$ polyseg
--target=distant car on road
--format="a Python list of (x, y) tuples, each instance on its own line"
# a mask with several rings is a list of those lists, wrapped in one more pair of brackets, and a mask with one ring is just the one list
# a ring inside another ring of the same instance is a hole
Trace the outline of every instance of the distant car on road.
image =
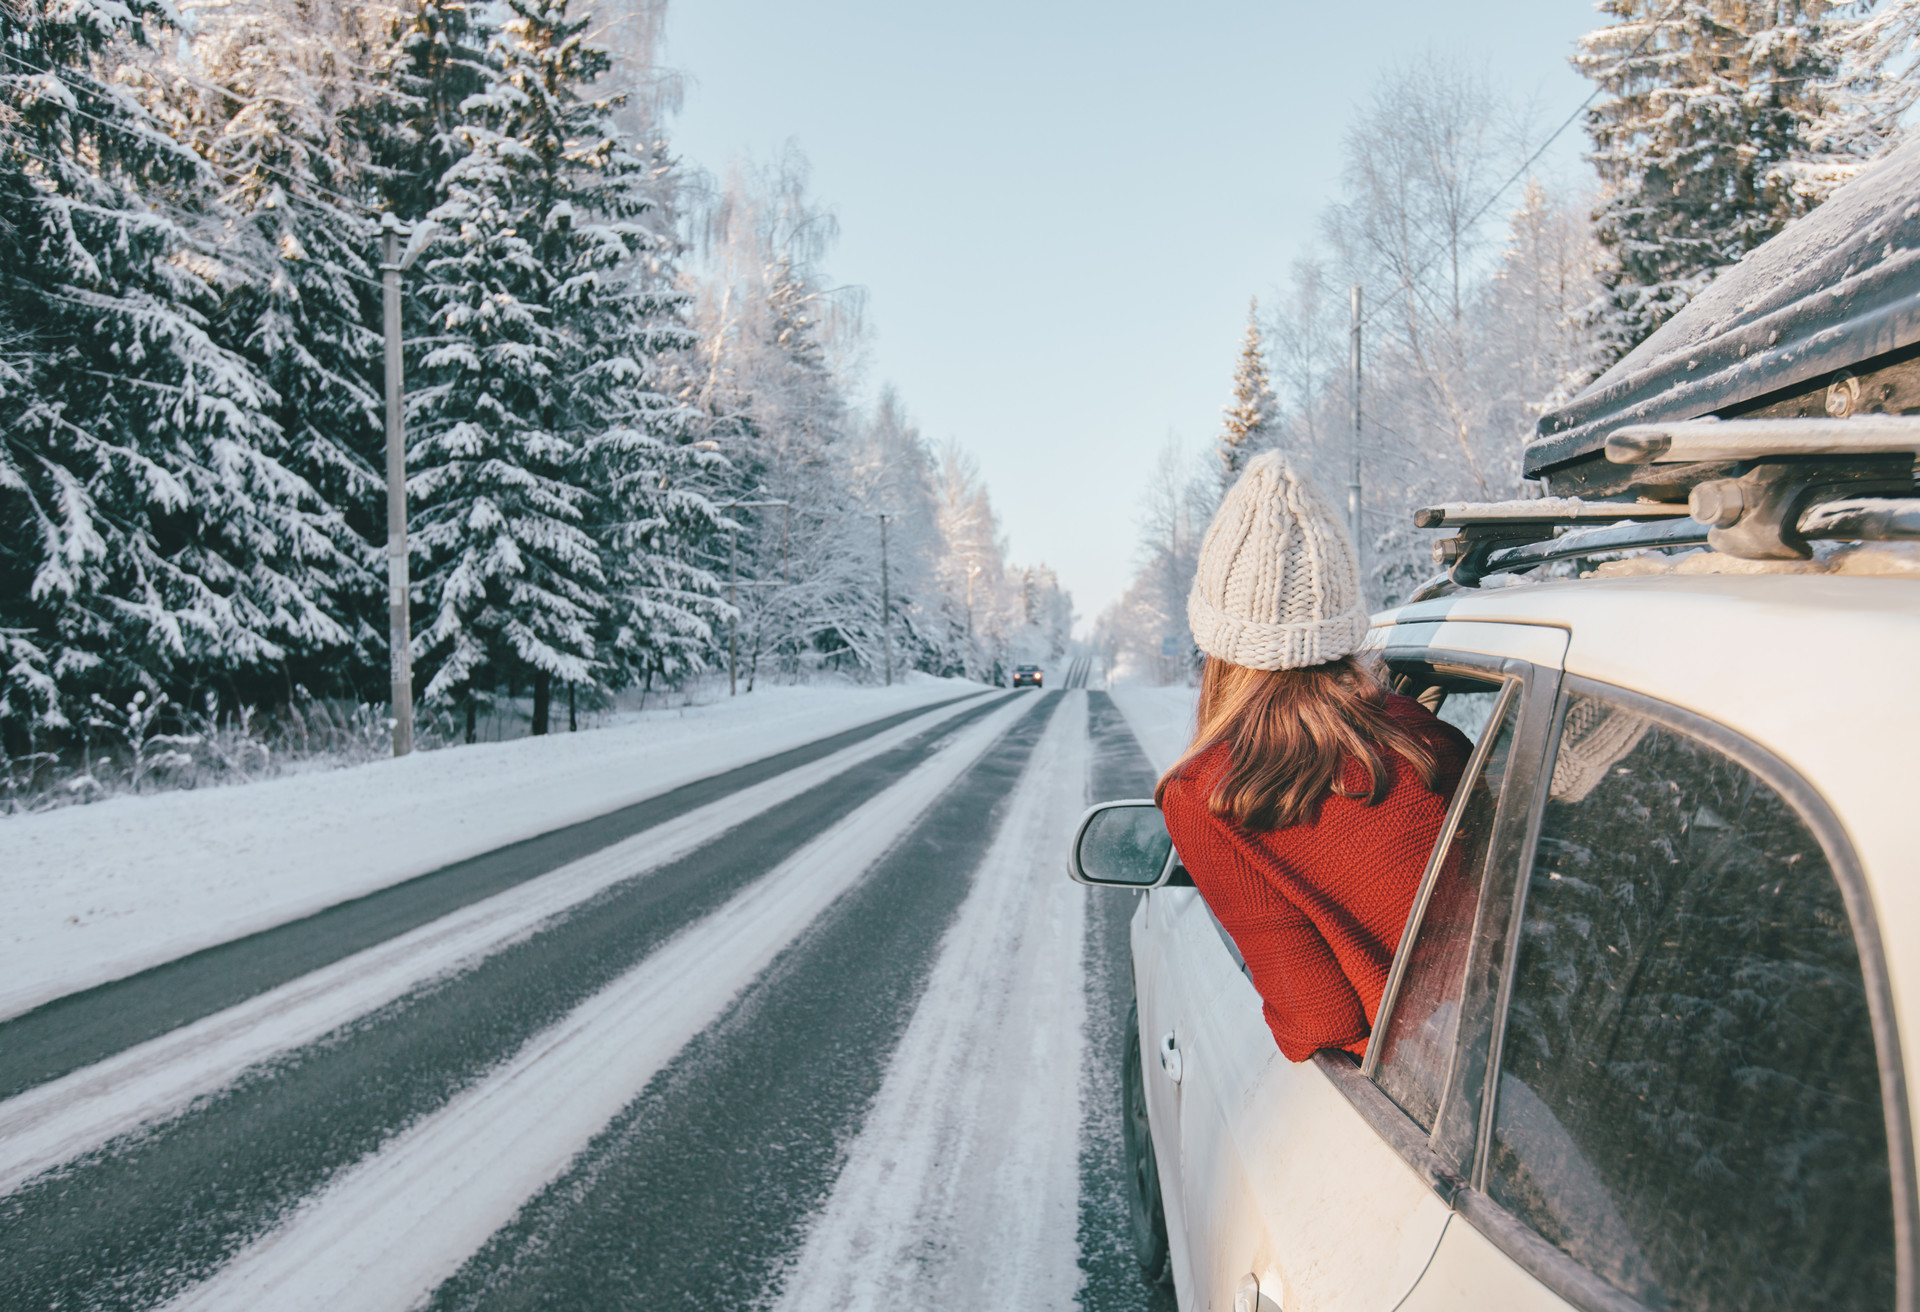
[(1912, 1090), (1920, 1086), (1920, 861), (1912, 833), (1920, 663), (1920, 500), (1913, 482), (1920, 422), (1920, 143), (1912, 144), (1730, 270), (1585, 393), (1544, 417), (1524, 467), (1549, 483), (1544, 499), (1425, 507), (1417, 524), (1459, 530), (1435, 552), (1446, 573), (1373, 623), (1370, 645), (1391, 680), (1477, 743), (1400, 941), (1364, 1060), (1328, 1050), (1297, 1066), (1278, 1053), (1242, 958), (1185, 873), (1151, 801), (1104, 803), (1082, 821), (1069, 858), (1076, 879), (1146, 890), (1130, 922), (1136, 1010), (1127, 1038), (1123, 1121), (1135, 1257), (1186, 1309), (1617, 1312), (1912, 1308), (1920, 1259)]
[(1028, 664), (1015, 666), (1012, 678), (1012, 688), (1017, 688), (1028, 685), (1038, 688), (1042, 686), (1043, 675), (1040, 666)]

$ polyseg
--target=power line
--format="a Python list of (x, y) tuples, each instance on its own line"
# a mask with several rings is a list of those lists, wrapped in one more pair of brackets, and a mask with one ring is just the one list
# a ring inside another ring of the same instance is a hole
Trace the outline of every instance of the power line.
[[(1604, 86), (1596, 86), (1586, 99), (1559, 125), (1504, 183), (1500, 185), (1462, 226), (1462, 232), (1471, 230), (1508, 189), (1523, 177), (1554, 142), (1585, 113), (1605, 90)], [(1677, 14), (1688, 0), (1676, 0), (1664, 12), (1648, 21), (1648, 31), (1639, 44), (1619, 62), (1626, 63), (1640, 57), (1658, 33), (1660, 25)], [(1441, 252), (1437, 252), (1406, 281), (1415, 283), (1439, 261)], [(1361, 321), (1362, 327), (1384, 308), (1384, 303), (1380, 308), (1368, 313)]]

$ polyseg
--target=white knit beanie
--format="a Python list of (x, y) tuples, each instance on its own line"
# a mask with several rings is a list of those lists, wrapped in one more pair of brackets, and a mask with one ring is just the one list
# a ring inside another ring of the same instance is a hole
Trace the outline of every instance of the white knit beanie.
[(1198, 648), (1230, 664), (1261, 670), (1300, 668), (1336, 660), (1359, 648), (1370, 623), (1362, 602), (1357, 556), (1348, 534), (1318, 490), (1280, 452), (1270, 450), (1254, 458), (1227, 493), (1203, 540), (1196, 578), (1188, 600), (1189, 625)]

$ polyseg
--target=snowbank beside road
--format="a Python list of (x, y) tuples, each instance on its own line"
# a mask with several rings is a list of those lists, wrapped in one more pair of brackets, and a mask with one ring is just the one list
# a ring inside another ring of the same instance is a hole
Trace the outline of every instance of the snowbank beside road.
[(1110, 694), (1129, 724), (1156, 773), (1163, 772), (1176, 760), (1191, 740), (1194, 731), (1198, 689), (1190, 686), (1157, 687), (1134, 685), (1115, 688)]
[(980, 685), (918, 676), (896, 688), (770, 687), (713, 705), (637, 713), (606, 729), (423, 753), (405, 759), (218, 789), (134, 797), (0, 820), (0, 1019), (56, 998), (287, 921), (477, 854), (613, 810), (680, 785), (894, 713), (977, 690)]

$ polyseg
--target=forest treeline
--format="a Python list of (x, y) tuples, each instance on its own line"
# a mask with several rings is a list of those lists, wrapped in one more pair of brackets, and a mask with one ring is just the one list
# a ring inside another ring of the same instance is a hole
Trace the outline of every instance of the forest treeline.
[(995, 678), (1011, 661), (1058, 656), (1068, 639), (1072, 605), (1048, 569), (1011, 566), (979, 473), (959, 448), (933, 449), (891, 392), (864, 410), (850, 398), (848, 357), (860, 344), (859, 299), (823, 273), (834, 223), (810, 196), (798, 154), (714, 177), (676, 157), (664, 127), (677, 88), (654, 60), (665, 0), (246, 0), (178, 7), (168, 0), (0, 0), (0, 721), (9, 768), (53, 758), (159, 708), (218, 721), (315, 701), (383, 705), (389, 673), (379, 225), (390, 215), (415, 235), (403, 301), (414, 688), (442, 737), (471, 736), (476, 715), (508, 701), (530, 706), (536, 733), (556, 710), (736, 665), (741, 683), (826, 669), (875, 678), (912, 669)]
[(1530, 170), (1556, 121), (1536, 132), (1471, 64), (1434, 57), (1384, 74), (1346, 132), (1339, 196), (1320, 216), (1318, 241), (1251, 310), (1220, 432), (1198, 453), (1170, 439), (1144, 495), (1137, 570), (1128, 591), (1097, 620), (1095, 637), (1111, 665), (1167, 682), (1190, 678), (1197, 666), (1184, 611), (1200, 540), (1220, 494), (1251, 454), (1273, 446), (1297, 456), (1336, 504), (1345, 505), (1351, 457), (1350, 287), (1362, 287), (1362, 563), (1371, 607), (1398, 605), (1434, 573), (1429, 536), (1413, 529), (1412, 510), (1438, 502), (1499, 500), (1534, 494), (1521, 475), (1522, 445), (1544, 409), (1570, 398), (1686, 304), (1710, 280), (1896, 145), (1920, 88), (1920, 0), (1603, 0), (1604, 23), (1581, 39), (1572, 64), (1594, 84), (1594, 97), (1576, 118), (1587, 134), (1586, 179), (1550, 185)]

